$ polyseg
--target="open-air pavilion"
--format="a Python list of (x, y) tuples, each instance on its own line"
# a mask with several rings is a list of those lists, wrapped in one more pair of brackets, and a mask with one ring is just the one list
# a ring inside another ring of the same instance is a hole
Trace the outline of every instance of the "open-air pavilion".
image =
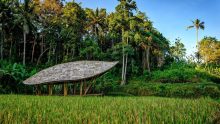
[[(29, 78), (22, 82), (27, 85), (36, 85), (36, 94), (39, 95), (41, 94), (41, 90), (40, 85), (47, 85), (48, 87), (48, 94), (51, 95), (53, 94), (53, 85), (58, 85), (62, 84), (63, 86), (63, 94), (65, 97), (68, 93), (68, 88), (66, 84), (71, 83), (75, 84), (80, 83), (80, 95), (86, 95), (93, 84), (93, 81), (91, 81), (95, 79), (99, 76), (103, 74), (115, 66), (118, 62), (114, 62), (96, 61), (74, 61), (76, 62), (72, 62), (60, 64), (50, 67), (41, 71)], [(90, 80), (90, 84), (89, 81), (89, 79)], [(75, 88), (74, 91), (75, 93)]]

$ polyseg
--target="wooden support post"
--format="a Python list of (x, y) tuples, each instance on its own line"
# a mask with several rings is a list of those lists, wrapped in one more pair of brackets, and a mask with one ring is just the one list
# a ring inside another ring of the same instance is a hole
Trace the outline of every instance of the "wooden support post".
[(73, 94), (76, 95), (76, 92), (77, 84), (74, 84), (74, 89)]
[(91, 88), (94, 82), (95, 82), (95, 78), (93, 79), (92, 80), (88, 86), (89, 87), (86, 87), (84, 94), (85, 96)]
[(67, 96), (68, 90), (67, 84), (66, 82), (63, 84), (64, 96)]
[(41, 88), (39, 84), (36, 86), (36, 95), (41, 95)]
[(91, 87), (92, 85), (92, 81), (87, 88), (86, 86), (86, 88), (84, 94), (85, 96)]
[(83, 94), (83, 82), (84, 84), (83, 80), (80, 85), (80, 96), (84, 95)]
[(48, 91), (49, 95), (53, 95), (52, 94), (53, 88), (52, 90), (53, 85), (52, 84), (48, 84)]

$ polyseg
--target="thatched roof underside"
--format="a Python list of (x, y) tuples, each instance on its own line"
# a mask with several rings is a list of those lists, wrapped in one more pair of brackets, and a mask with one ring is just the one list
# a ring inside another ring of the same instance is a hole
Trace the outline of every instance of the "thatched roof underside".
[(75, 61), (77, 62), (72, 62), (56, 65), (49, 68), (43, 70), (39, 72), (33, 76), (25, 80), (23, 83), (29, 85), (43, 84), (50, 83), (67, 82), (72, 81), (70, 82), (75, 82), (83, 80), (89, 79), (102, 74), (109, 70), (117, 64), (119, 62), (113, 62), (95, 61)]

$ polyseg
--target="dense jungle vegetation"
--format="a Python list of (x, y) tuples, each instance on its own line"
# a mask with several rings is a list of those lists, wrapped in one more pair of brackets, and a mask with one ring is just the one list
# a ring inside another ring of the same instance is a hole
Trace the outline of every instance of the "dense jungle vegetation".
[[(144, 12), (139, 11), (135, 1), (133, 0), (119, 0), (114, 12), (108, 13), (105, 8), (89, 9), (91, 8), (82, 8), (81, 4), (77, 3), (73, 0), (72, 2), (67, 2), (59, 0), (26, 0), (22, 1), (16, 0), (0, 0), (0, 28), (1, 33), (0, 52), (0, 93), (7, 94), (7, 93), (34, 94), (35, 87), (31, 86), (25, 86), (22, 81), (45, 68), (61, 63), (79, 60), (119, 61), (119, 64), (109, 72), (97, 79), (96, 83), (92, 89), (92, 93), (103, 93), (107, 95), (148, 95), (172, 97), (195, 97), (208, 96), (214, 98), (219, 98), (220, 94), (220, 59), (220, 41), (213, 36), (204, 37), (202, 40), (198, 40), (198, 31), (205, 28), (204, 22), (197, 19), (193, 21), (193, 25), (187, 28), (195, 28), (197, 32), (197, 52), (191, 56), (186, 56), (186, 48), (179, 37), (174, 41), (170, 41), (159, 31), (154, 27), (153, 23)], [(57, 94), (62, 93), (60, 86), (55, 86), (55, 91)], [(43, 89), (46, 94), (47, 91), (45, 85)], [(71, 90), (71, 83), (69, 87)]]

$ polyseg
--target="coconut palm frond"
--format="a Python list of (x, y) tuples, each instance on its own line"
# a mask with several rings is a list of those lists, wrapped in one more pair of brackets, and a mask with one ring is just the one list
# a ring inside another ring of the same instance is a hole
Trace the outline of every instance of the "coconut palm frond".
[(199, 27), (200, 29), (204, 30), (205, 28), (205, 26), (200, 24)]
[(199, 23), (202, 25), (203, 25), (206, 23), (204, 22)]
[(194, 27), (193, 24), (192, 26), (188, 26), (187, 29), (188, 30)]

